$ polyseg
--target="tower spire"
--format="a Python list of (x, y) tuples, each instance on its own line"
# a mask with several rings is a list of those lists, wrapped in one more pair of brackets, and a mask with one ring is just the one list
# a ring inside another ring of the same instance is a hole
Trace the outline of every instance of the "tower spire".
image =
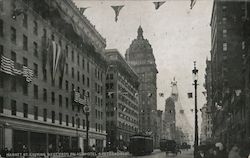
[(138, 32), (137, 39), (143, 39), (143, 30), (141, 26), (142, 25), (140, 25), (137, 32), (137, 34)]
[(178, 99), (178, 95), (177, 82), (175, 79), (175, 77), (174, 77), (172, 82), (171, 83), (172, 87), (171, 85), (172, 88), (171, 97), (177, 101)]

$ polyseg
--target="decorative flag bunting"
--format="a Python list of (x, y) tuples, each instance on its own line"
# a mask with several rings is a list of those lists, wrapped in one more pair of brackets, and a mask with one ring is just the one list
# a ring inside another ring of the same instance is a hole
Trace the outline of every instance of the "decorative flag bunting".
[(160, 98), (161, 97), (164, 97), (164, 93), (159, 93)]
[(125, 5), (122, 5), (118, 6), (111, 6), (115, 12), (115, 22), (119, 21), (118, 20), (118, 17), (121, 10), (124, 6)]
[(164, 4), (166, 2), (164, 1), (161, 1), (157, 2), (153, 2), (155, 6), (155, 8), (156, 10), (160, 8), (160, 6)]
[(191, 0), (190, 8), (191, 10), (194, 6), (196, 2), (196, 0)]
[(192, 98), (193, 97), (192, 93), (188, 93), (187, 92), (188, 98)]
[(83, 15), (86, 9), (90, 7), (81, 7), (80, 9), (80, 13)]

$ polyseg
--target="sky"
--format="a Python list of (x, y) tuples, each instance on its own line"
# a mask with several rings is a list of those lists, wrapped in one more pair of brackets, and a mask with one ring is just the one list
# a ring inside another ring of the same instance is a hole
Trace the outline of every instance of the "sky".
[[(168, 0), (157, 10), (155, 10), (152, 0), (73, 0), (78, 7), (89, 7), (84, 13), (100, 34), (106, 39), (107, 49), (118, 49), (120, 53), (124, 56), (126, 51), (132, 42), (137, 36), (137, 30), (140, 24), (143, 29), (144, 38), (148, 39), (149, 43), (151, 44), (156, 61), (157, 68), (159, 72), (157, 76), (157, 89), (158, 93), (164, 93), (164, 97), (157, 97), (157, 109), (164, 110), (165, 99), (171, 95), (171, 82), (174, 77), (177, 81), (178, 89), (181, 102), (185, 113), (191, 125), (193, 125), (194, 119), (194, 115), (191, 111), (194, 107), (194, 99), (188, 99), (187, 93), (194, 92), (192, 70), (194, 66), (193, 61), (197, 61), (197, 69), (199, 70), (198, 87), (198, 107), (201, 108), (206, 102), (205, 96), (201, 93), (205, 90), (203, 86), (205, 81), (204, 74), (205, 76), (206, 58), (210, 59), (211, 41), (210, 24), (213, 0), (198, 0), (192, 10), (190, 10), (190, 0)], [(111, 6), (124, 5), (120, 12), (117, 23), (115, 21), (115, 14)], [(199, 125), (201, 122), (200, 111), (199, 113)]]

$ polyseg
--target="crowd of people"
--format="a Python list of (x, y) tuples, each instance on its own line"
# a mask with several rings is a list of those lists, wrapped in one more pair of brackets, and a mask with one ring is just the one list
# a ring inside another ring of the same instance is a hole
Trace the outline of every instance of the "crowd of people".
[(204, 145), (199, 146), (198, 151), (198, 158), (250, 158), (250, 143), (248, 144), (243, 143), (241, 144), (236, 144), (236, 143), (232, 145), (227, 149), (221, 142), (218, 142), (214, 144)]

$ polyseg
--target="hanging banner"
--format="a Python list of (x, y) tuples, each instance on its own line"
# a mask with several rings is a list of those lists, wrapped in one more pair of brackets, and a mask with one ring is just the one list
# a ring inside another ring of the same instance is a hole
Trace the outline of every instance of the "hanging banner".
[(111, 6), (115, 12), (115, 22), (119, 21), (118, 20), (118, 17), (121, 10), (124, 6), (125, 5), (120, 5), (122, 6)]
[(160, 8), (160, 6), (162, 6), (165, 2), (166, 1), (162, 1), (158, 2), (153, 2), (155, 6), (155, 8), (156, 10)]

